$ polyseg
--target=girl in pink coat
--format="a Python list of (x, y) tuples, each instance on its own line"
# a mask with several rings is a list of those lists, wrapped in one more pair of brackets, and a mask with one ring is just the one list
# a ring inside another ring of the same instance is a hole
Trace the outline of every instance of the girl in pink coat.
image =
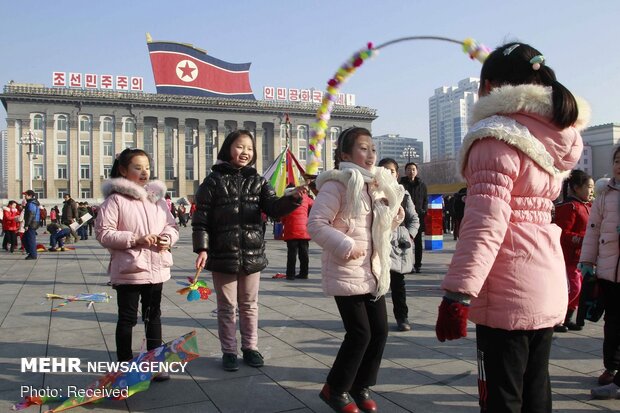
[(554, 73), (538, 50), (521, 43), (510, 43), (496, 49), (485, 61), (481, 70), (479, 100), (473, 110), (469, 131), (463, 141), (460, 156), (460, 170), (467, 182), (468, 197), (458, 243), (442, 287), (446, 292), (440, 307), (436, 327), (437, 338), (441, 341), (465, 337), (467, 317), (476, 324), (480, 404), (482, 412), (551, 412), (552, 405), (548, 363), (553, 327), (564, 319), (568, 295), (564, 262), (560, 241), (561, 229), (551, 222), (552, 201), (560, 194), (563, 177), (575, 166), (582, 152), (582, 140), (577, 128), (584, 126), (583, 111), (570, 91), (557, 81)]
[[(96, 221), (96, 239), (110, 251), (110, 261), (108, 271), (113, 287), (117, 292), (118, 318), (116, 329), (117, 357), (119, 361), (128, 361), (133, 358), (132, 347), (132, 329), (137, 324), (138, 303), (142, 303), (141, 313), (145, 325), (147, 350), (155, 349), (162, 344), (161, 315), (160, 305), (163, 283), (170, 278), (170, 269), (173, 263), (170, 248), (177, 241), (179, 236), (175, 221), (167, 207), (164, 197), (166, 189), (163, 183), (158, 181), (149, 181), (150, 167), (148, 155), (141, 149), (125, 149), (114, 162), (111, 173), (111, 178), (101, 186), (106, 200), (101, 204)], [(164, 380), (170, 377), (162, 372), (154, 380)]]
[(388, 332), (385, 296), (390, 284), (391, 244), (392, 231), (404, 220), (404, 212), (400, 206), (405, 190), (386, 168), (375, 168), (376, 152), (370, 133), (367, 129), (354, 127), (343, 131), (338, 138), (336, 153), (337, 169), (321, 173), (316, 180), (318, 193), (308, 219), (308, 231), (313, 240), (322, 247), (322, 286), (325, 294), (334, 297), (346, 331), (345, 337), (320, 395), (323, 400), (336, 411), (350, 413), (359, 412), (377, 412), (377, 406), (370, 394), (369, 387), (375, 384)]
[(596, 267), (596, 276), (601, 287), (604, 309), (604, 327), (603, 358), (605, 370), (598, 380), (602, 386), (591, 390), (592, 397), (599, 399), (614, 399), (620, 397), (620, 263), (619, 244), (620, 222), (620, 146), (613, 152), (613, 178), (606, 183), (599, 184), (601, 180), (597, 181), (597, 194), (593, 203), (582, 247), (580, 259), (581, 271), (585, 279), (592, 277)]

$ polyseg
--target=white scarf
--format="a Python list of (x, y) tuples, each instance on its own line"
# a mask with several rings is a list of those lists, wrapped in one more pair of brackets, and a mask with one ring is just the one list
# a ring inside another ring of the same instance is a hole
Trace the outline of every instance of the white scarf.
[(347, 218), (351, 226), (354, 222), (356, 216), (361, 213), (362, 208), (369, 208), (361, 194), (365, 183), (369, 184), (370, 192), (379, 193), (376, 197), (371, 196), (373, 218), (373, 222), (371, 231), (373, 247), (373, 252), (371, 258), (371, 265), (374, 274), (377, 279), (377, 290), (373, 295), (378, 299), (388, 292), (390, 284), (391, 248), (392, 225), (400, 207), (405, 191), (402, 185), (398, 184), (396, 180), (387, 169), (373, 167), (369, 170), (350, 162), (340, 162), (339, 169), (350, 174), (349, 180), (346, 184), (347, 188), (346, 198), (347, 202), (343, 211), (343, 218)]

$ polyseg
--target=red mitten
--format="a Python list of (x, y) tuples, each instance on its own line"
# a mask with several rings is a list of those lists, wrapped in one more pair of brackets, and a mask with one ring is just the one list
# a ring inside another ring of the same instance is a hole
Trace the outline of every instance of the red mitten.
[(469, 309), (469, 305), (444, 297), (439, 308), (438, 316), (436, 324), (436, 336), (440, 342), (462, 338), (467, 336), (467, 322)]

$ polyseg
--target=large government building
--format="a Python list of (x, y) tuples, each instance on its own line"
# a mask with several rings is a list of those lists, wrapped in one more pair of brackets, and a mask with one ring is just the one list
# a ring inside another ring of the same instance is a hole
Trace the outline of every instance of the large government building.
[[(64, 88), (51, 88), (40, 85), (10, 83), (5, 86), (0, 98), (7, 112), (6, 158), (7, 195), (8, 199), (19, 199), (23, 190), (32, 189), (47, 202), (59, 202), (65, 192), (77, 199), (85, 199), (97, 202), (102, 199), (101, 184), (110, 174), (115, 155), (128, 147), (142, 148), (150, 155), (153, 178), (164, 181), (173, 197), (191, 196), (209, 172), (216, 159), (218, 150), (227, 134), (237, 129), (248, 129), (256, 136), (258, 155), (257, 170), (263, 172), (286, 146), (288, 129), (291, 149), (303, 166), (308, 156), (309, 132), (318, 107), (318, 103), (223, 98)], [(354, 125), (369, 128), (376, 117), (375, 109), (357, 106), (335, 105), (322, 155), (324, 168), (332, 168), (334, 143), (341, 130)]]

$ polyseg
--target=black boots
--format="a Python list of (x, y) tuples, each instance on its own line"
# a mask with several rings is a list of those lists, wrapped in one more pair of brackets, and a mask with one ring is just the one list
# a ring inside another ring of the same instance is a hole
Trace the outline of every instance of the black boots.
[(572, 317), (575, 310), (567, 310), (564, 322), (555, 326), (554, 327), (554, 331), (564, 333), (569, 331), (581, 331), (582, 327), (572, 321)]

